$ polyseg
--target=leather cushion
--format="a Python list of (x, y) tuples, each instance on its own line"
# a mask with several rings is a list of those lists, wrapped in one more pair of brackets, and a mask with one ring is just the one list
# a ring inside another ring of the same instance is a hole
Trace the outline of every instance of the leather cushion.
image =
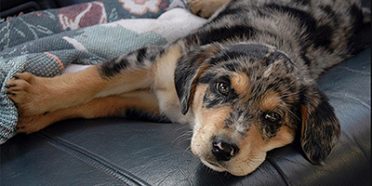
[(54, 125), (40, 132), (30, 135), (19, 135), (0, 146), (1, 156), (1, 185), (46, 185), (54, 183), (60, 185), (120, 185), (124, 184), (137, 185), (241, 185), (345, 185), (369, 185), (370, 181), (370, 82), (370, 50), (366, 50), (357, 56), (333, 68), (319, 79), (320, 87), (329, 97), (341, 122), (342, 130), (341, 138), (335, 149), (323, 166), (312, 165), (302, 155), (296, 146), (292, 145), (271, 151), (268, 155), (267, 160), (253, 173), (245, 177), (235, 177), (225, 173), (216, 173), (203, 166), (198, 159), (191, 154), (189, 147), (190, 130), (187, 125), (171, 124), (161, 124), (129, 120), (118, 118), (110, 118), (90, 120), (69, 120)]

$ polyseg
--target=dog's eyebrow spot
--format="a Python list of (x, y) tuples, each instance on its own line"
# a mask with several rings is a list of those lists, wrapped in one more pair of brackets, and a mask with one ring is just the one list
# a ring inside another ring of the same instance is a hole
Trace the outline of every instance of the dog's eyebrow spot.
[(251, 89), (250, 86), (250, 80), (248, 76), (244, 73), (240, 72), (242, 73), (233, 73), (233, 74), (230, 78), (232, 88), (233, 88), (238, 95), (250, 96), (249, 95)]
[(261, 110), (263, 110), (267, 111), (274, 110), (281, 102), (282, 101), (280, 97), (277, 92), (271, 91), (270, 91), (263, 96), (261, 100), (260, 105)]

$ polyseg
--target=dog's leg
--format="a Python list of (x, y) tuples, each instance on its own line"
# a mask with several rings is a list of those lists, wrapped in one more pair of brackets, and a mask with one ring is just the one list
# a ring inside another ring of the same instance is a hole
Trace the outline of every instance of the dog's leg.
[(128, 109), (137, 109), (142, 112), (152, 114), (155, 116), (159, 116), (160, 114), (158, 107), (158, 103), (154, 94), (147, 92), (143, 91), (141, 92), (135, 92), (122, 96), (111, 96), (99, 98), (94, 99), (88, 103), (68, 108), (58, 110), (44, 114), (29, 116), (21, 116), (17, 125), (17, 132), (26, 133), (31, 133), (36, 132), (56, 122), (63, 120), (75, 118), (83, 118), (88, 119), (112, 116), (123, 116)]
[(232, 0), (188, 0), (188, 4), (190, 11), (196, 15), (206, 18), (208, 18), (212, 16), (215, 12), (226, 4)]
[(162, 48), (156, 47), (150, 47), (141, 49), (130, 54), (121, 56), (103, 64), (94, 66), (80, 72), (67, 74), (50, 78), (37, 77), (29, 73), (23, 73), (17, 74), (15, 78), (7, 82), (7, 92), (9, 96), (17, 105), (22, 116), (38, 115), (43, 113), (52, 112), (56, 110), (86, 103), (97, 97), (109, 96), (140, 89), (147, 89), (152, 85), (153, 77), (152, 73), (153, 63), (161, 52)]

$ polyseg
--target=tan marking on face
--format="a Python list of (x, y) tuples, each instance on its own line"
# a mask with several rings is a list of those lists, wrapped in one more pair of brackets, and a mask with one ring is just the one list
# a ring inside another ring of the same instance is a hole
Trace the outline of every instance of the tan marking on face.
[(203, 100), (205, 93), (207, 89), (207, 85), (197, 85), (193, 105), (192, 104), (195, 117), (195, 121), (194, 132), (191, 143), (191, 149), (194, 154), (198, 156), (203, 156), (210, 153), (210, 149), (211, 141), (212, 136), (221, 134), (222, 133), (226, 134), (226, 131), (224, 129), (225, 124), (225, 120), (230, 114), (232, 110), (229, 106), (225, 106), (216, 108), (207, 108), (203, 107)]
[(266, 94), (261, 101), (260, 106), (261, 109), (264, 110), (274, 110), (281, 102), (280, 95), (279, 97), (278, 93), (274, 92), (271, 91)]
[[(207, 108), (203, 106), (203, 101), (205, 93), (207, 89), (207, 85), (198, 85), (196, 88), (194, 100), (193, 109), (195, 112), (196, 117), (198, 117), (201, 122), (203, 126), (210, 127), (210, 129), (215, 128), (221, 129), (221, 131), (224, 127), (224, 123), (225, 119), (229, 116), (232, 109), (230, 106), (226, 106), (214, 108)], [(208, 126), (208, 124), (211, 124), (211, 126)]]
[(245, 148), (250, 149), (245, 151), (246, 155), (249, 155), (249, 153), (259, 150), (264, 145), (264, 141), (262, 137), (262, 135), (259, 129), (256, 125), (257, 124), (253, 124), (249, 129), (246, 134), (244, 138), (240, 141), (239, 146)]
[[(223, 169), (225, 169), (232, 174), (237, 176), (246, 175), (257, 169), (265, 160), (267, 152), (275, 148), (282, 147), (294, 141), (294, 130), (286, 125), (284, 124), (277, 132), (275, 136), (269, 139), (264, 138), (259, 126), (259, 122), (250, 124), (250, 127), (245, 136), (240, 136), (235, 133), (224, 128), (224, 122), (233, 110), (230, 106), (226, 106), (209, 109), (203, 107), (203, 99), (209, 85), (198, 85), (195, 91), (195, 95), (193, 105), (193, 110), (195, 115), (196, 123), (194, 128), (194, 132), (191, 143), (191, 148), (192, 152), (203, 160), (214, 159), (213, 155), (211, 153), (211, 140), (213, 136), (223, 134), (231, 137), (236, 140), (237, 144), (240, 149), (239, 153), (229, 161), (223, 163)], [(274, 109), (281, 101), (276, 92), (269, 92), (260, 103), (261, 109)], [(241, 89), (238, 86), (242, 84), (242, 77), (235, 76), (231, 79), (232, 85), (238, 93), (243, 92), (247, 90), (247, 87)], [(249, 83), (244, 82), (247, 86)], [(248, 81), (248, 78), (243, 80)]]
[[(225, 126), (224, 122), (225, 120), (229, 115), (232, 109), (230, 107), (224, 106), (225, 107), (213, 108), (208, 108), (210, 109), (204, 108), (202, 110), (202, 116), (203, 126), (210, 129), (223, 130), (224, 126)], [(208, 125), (210, 124), (211, 126)]]
[(243, 138), (239, 144), (242, 148), (249, 148), (252, 153), (256, 154), (258, 154), (254, 152), (264, 151), (268, 151), (285, 145), (291, 143), (294, 139), (295, 134), (295, 130), (294, 129), (289, 127), (285, 124), (283, 124), (272, 138), (265, 138), (262, 133), (261, 128), (258, 126), (262, 124), (259, 122), (257, 123), (253, 123), (247, 132), (247, 133), (244, 138)]
[(285, 125), (284, 125), (277, 131), (276, 135), (269, 140), (267, 142), (264, 146), (265, 151), (269, 151), (276, 148), (281, 147), (293, 142), (295, 136), (295, 132), (294, 129), (289, 127)]
[(198, 85), (195, 90), (194, 100), (192, 105), (193, 109), (196, 114), (199, 113), (200, 113), (201, 110), (203, 105), (203, 98), (207, 89), (208, 86), (203, 84), (204, 85)]
[(239, 153), (233, 158), (225, 164), (226, 168), (231, 174), (239, 176), (243, 175), (247, 175), (249, 173), (253, 171), (264, 161), (267, 153), (263, 150), (265, 143), (258, 128), (256, 124), (252, 124), (246, 135), (239, 140), (237, 145), (240, 149)]
[(257, 124), (253, 124), (250, 129), (247, 133), (246, 137), (241, 140), (239, 144), (240, 151), (237, 155), (228, 162), (225, 167), (231, 174), (239, 176), (246, 175), (254, 171), (259, 166), (263, 163), (266, 157), (267, 152), (273, 149), (278, 148), (284, 146), (293, 142), (294, 138), (294, 130), (286, 126), (281, 127), (276, 136), (268, 140), (264, 140)]
[(234, 73), (234, 74), (231, 78), (231, 84), (234, 89), (238, 95), (243, 95), (245, 96), (249, 94), (250, 92), (250, 80), (248, 76), (246, 74), (242, 73)]

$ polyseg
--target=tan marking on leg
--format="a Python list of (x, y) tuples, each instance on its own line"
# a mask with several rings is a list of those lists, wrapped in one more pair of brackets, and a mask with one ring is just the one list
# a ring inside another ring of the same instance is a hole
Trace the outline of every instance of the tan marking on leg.
[(209, 18), (211, 16), (219, 9), (224, 5), (231, 1), (229, 0), (188, 0), (188, 5), (192, 13), (205, 18)]
[(9, 90), (8, 88), (9, 97), (17, 104), (20, 113), (24, 116), (38, 115), (47, 112), (52, 112), (62, 108), (66, 108), (86, 103), (97, 97), (101, 97), (129, 92), (138, 89), (142, 89), (150, 87), (152, 82), (151, 73), (151, 69), (129, 69), (109, 79), (102, 79), (97, 65), (79, 72), (64, 74), (64, 75), (48, 78), (39, 77), (26, 73), (18, 74), (19, 79), (11, 80), (8, 82)]
[(40, 130), (56, 122), (63, 120), (75, 118), (84, 118), (88, 119), (104, 117), (113, 116), (119, 116), (123, 113), (130, 108), (135, 108), (145, 112), (154, 114), (155, 115), (159, 115), (160, 113), (158, 108), (158, 104), (155, 96), (151, 93), (143, 91), (145, 92), (135, 92), (118, 96), (112, 96), (94, 99), (88, 103), (76, 106), (69, 108), (62, 109), (42, 115), (26, 116), (21, 116), (17, 125), (17, 131), (23, 133), (32, 133)]
[(50, 78), (37, 77), (29, 73), (22, 73), (15, 75), (19, 79), (14, 79), (7, 82), (7, 85), (11, 87), (7, 90), (10, 95), (9, 97), (17, 104), (20, 113), (25, 116), (36, 115), (51, 111), (76, 105), (88, 101), (100, 90), (104, 87), (105, 81), (101, 79), (95, 67), (91, 67), (83, 71), (76, 73), (67, 74)]
[(119, 74), (115, 75), (114, 77), (107, 80), (106, 84), (104, 87), (104, 89), (99, 92), (94, 96), (96, 97), (103, 97), (107, 96), (120, 94), (129, 92), (141, 89), (146, 89), (151, 88), (154, 82), (154, 76), (152, 68), (145, 68), (143, 69), (130, 69), (124, 70)]
[(153, 69), (153, 73), (155, 81), (154, 86), (155, 89), (160, 90), (167, 90), (167, 91), (173, 87), (174, 87), (174, 74), (178, 60), (182, 57), (183, 53), (182, 47), (178, 44), (173, 44), (167, 49), (166, 50), (162, 56), (157, 59)]

